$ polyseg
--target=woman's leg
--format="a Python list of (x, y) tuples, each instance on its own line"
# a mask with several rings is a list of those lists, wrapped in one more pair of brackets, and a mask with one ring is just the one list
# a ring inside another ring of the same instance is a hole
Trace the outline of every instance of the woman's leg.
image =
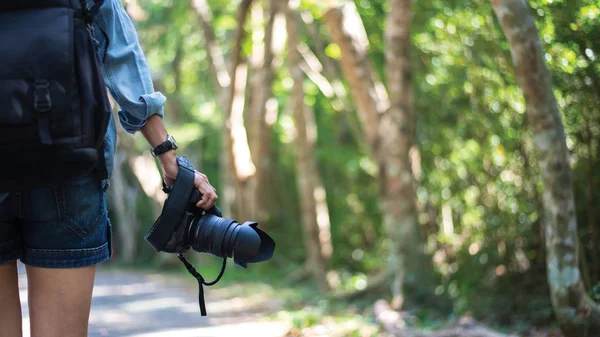
[(21, 261), (27, 266), (29, 308), (31, 332), (31, 337), (83, 337), (87, 336), (93, 286), (96, 268), (94, 266), (110, 258), (110, 223), (107, 217), (105, 198), (101, 185), (94, 174), (88, 174), (58, 186), (33, 190), (23, 195), (23, 254)]
[(19, 294), (18, 277), (16, 262), (10, 262), (10, 263), (0, 265), (0, 337), (22, 337), (22, 329), (21, 306)]
[(50, 269), (27, 266), (29, 310), (31, 329), (31, 337), (87, 337), (88, 325), (95, 272), (95, 266), (72, 269)]

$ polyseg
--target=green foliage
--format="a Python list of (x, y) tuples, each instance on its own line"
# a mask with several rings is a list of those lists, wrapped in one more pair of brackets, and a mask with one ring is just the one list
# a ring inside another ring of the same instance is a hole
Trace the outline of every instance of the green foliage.
[[(507, 324), (525, 321), (541, 323), (552, 319), (545, 273), (541, 185), (531, 137), (528, 131), (525, 100), (515, 81), (509, 48), (488, 1), (435, 1), (414, 1), (414, 21), (411, 34), (417, 140), (421, 158), (417, 200), (421, 230), (438, 275), (437, 296), (451, 298), (455, 315), (469, 314)], [(552, 71), (557, 100), (562, 112), (571, 152), (579, 224), (585, 257), (600, 259), (598, 248), (588, 234), (594, 226), (598, 228), (598, 201), (600, 121), (600, 4), (595, 0), (531, 0), (549, 66)], [(327, 195), (334, 249), (331, 266), (340, 276), (342, 289), (356, 289), (384, 266), (387, 241), (381, 223), (375, 165), (352, 132), (351, 120), (357, 117), (334, 109), (332, 102), (307, 80), (306, 101), (314, 108), (318, 134), (316, 157)], [(216, 98), (217, 92), (210, 80), (204, 39), (194, 12), (187, 1), (139, 0), (147, 18), (136, 23), (158, 86), (168, 94), (167, 119), (170, 128), (185, 146), (184, 153), (194, 157), (219, 191), (219, 162), (224, 119)], [(292, 117), (286, 112), (291, 79), (284, 66), (277, 72), (273, 92), (279, 106), (279, 114), (273, 130), (271, 155), (275, 164), (270, 191), (273, 202), (267, 227), (278, 243), (278, 257), (294, 266), (303, 262), (305, 254), (302, 243), (301, 216), (297, 195)], [(370, 44), (369, 57), (378, 76), (385, 82), (385, 24), (388, 5), (386, 0), (356, 0), (356, 4), (365, 25)], [(215, 34), (227, 58), (232, 47), (238, 1), (211, 0)], [(322, 23), (317, 21), (326, 57), (336, 63), (340, 57), (339, 47), (330, 41)], [(298, 328), (315, 325), (315, 312), (305, 311), (294, 319)], [(323, 13), (319, 4), (302, 0), (301, 9), (311, 11), (318, 21)], [(140, 200), (140, 215), (144, 223), (151, 223), (146, 211), (151, 205)], [(304, 42), (315, 50), (314, 39), (304, 33)], [(252, 44), (247, 42), (242, 50), (246, 57), (251, 53)], [(591, 282), (598, 283), (600, 275), (591, 275)], [(590, 291), (593, 297), (599, 293), (597, 286)]]

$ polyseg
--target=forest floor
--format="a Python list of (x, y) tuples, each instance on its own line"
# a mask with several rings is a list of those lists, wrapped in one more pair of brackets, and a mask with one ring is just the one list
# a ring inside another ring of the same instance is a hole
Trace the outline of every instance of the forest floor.
[[(90, 318), (89, 337), (202, 337), (217, 336), (222, 337), (237, 336), (286, 337), (352, 336), (363, 337), (379, 336), (462, 337), (514, 336), (539, 337), (561, 337), (555, 329), (530, 330), (520, 334), (498, 334), (487, 328), (468, 319), (440, 326), (435, 331), (425, 332), (421, 329), (415, 334), (405, 331), (389, 335), (380, 326), (380, 321), (373, 312), (365, 314), (365, 309), (338, 303), (333, 305), (323, 298), (312, 287), (281, 287), (254, 281), (241, 281), (238, 275), (248, 275), (247, 271), (231, 265), (222, 282), (212, 287), (205, 287), (208, 317), (201, 317), (199, 312), (197, 283), (191, 276), (177, 272), (160, 273), (142, 269), (127, 269), (109, 266), (98, 268)], [(27, 285), (23, 265), (19, 264), (20, 288), (24, 319), (24, 337), (29, 337), (27, 295)], [(210, 267), (205, 276), (209, 281), (216, 272)], [(251, 278), (256, 279), (256, 273), (261, 274), (260, 270), (250, 271)], [(475, 333), (482, 328), (486, 331), (482, 334)], [(467, 334), (463, 331), (469, 331), (475, 334)], [(277, 284), (278, 280), (270, 280)]]

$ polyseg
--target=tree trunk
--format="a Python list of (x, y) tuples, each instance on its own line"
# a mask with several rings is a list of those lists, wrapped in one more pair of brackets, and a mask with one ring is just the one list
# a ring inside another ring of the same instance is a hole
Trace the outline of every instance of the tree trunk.
[(202, 29), (204, 40), (204, 44), (203, 48), (207, 51), (207, 55), (210, 78), (216, 90), (220, 97), (219, 103), (224, 107), (226, 104), (226, 100), (223, 100), (224, 95), (221, 93), (230, 86), (231, 79), (227, 69), (223, 53), (217, 42), (213, 28), (213, 21), (211, 11), (206, 0), (190, 0), (197, 15), (197, 18)]
[(329, 226), (329, 214), (325, 199), (325, 190), (321, 184), (314, 152), (314, 147), (316, 139), (316, 126), (314, 122), (311, 109), (304, 104), (304, 90), (303, 85), (305, 77), (300, 65), (301, 55), (298, 49), (300, 32), (299, 31), (299, 24), (292, 9), (288, 9), (286, 15), (288, 38), (288, 64), (293, 81), (290, 107), (293, 111), (296, 129), (296, 174), (300, 195), (301, 209), (305, 247), (307, 255), (306, 265), (313, 276), (323, 289), (328, 289), (327, 278), (327, 265), (332, 253), (331, 233)]
[[(399, 309), (403, 303), (404, 280), (417, 282), (427, 269), (422, 250), (416, 216), (414, 180), (410, 160), (410, 150), (414, 143), (414, 119), (412, 113), (413, 98), (409, 57), (411, 12), (409, 0), (392, 0), (390, 4), (391, 12), (388, 18), (386, 33), (387, 46), (386, 52), (388, 92), (377, 80), (367, 57), (368, 40), (361, 20), (353, 3), (348, 3), (339, 8), (329, 9), (324, 16), (334, 42), (340, 47), (342, 72), (347, 79), (373, 156), (379, 167), (379, 181), (383, 215), (383, 220), (391, 245), (386, 273), (392, 282), (393, 307)], [(388, 95), (393, 98), (390, 102)]]
[(251, 216), (249, 208), (251, 204), (248, 197), (247, 188), (248, 179), (255, 175), (256, 169), (252, 160), (249, 148), (247, 135), (244, 123), (243, 112), (244, 112), (247, 71), (247, 63), (238, 63), (234, 71), (235, 75), (232, 78), (232, 87), (233, 92), (230, 98), (229, 112), (225, 127), (228, 136), (226, 145), (228, 149), (227, 153), (232, 167), (235, 187), (235, 214), (238, 219), (249, 219)]
[(378, 128), (380, 114), (388, 109), (389, 103), (385, 89), (375, 76), (367, 55), (368, 41), (362, 21), (353, 2), (348, 2), (340, 7), (330, 8), (323, 15), (333, 40), (339, 47), (341, 51), (341, 57), (340, 61), (343, 74), (347, 80), (353, 97), (356, 103), (359, 117), (363, 126), (369, 145), (374, 149), (378, 148)]
[[(115, 154), (114, 167), (111, 179), (111, 186), (108, 191), (110, 195), (109, 199), (120, 223), (114, 224), (119, 236), (119, 240), (120, 244), (116, 250), (122, 250), (122, 259), (125, 263), (132, 264), (135, 262), (138, 244), (138, 237), (137, 232), (139, 225), (137, 217), (137, 204), (136, 200), (139, 195), (139, 186), (136, 184), (132, 184), (127, 181), (123, 172), (128, 169), (128, 163), (127, 158), (133, 155), (133, 141), (122, 128), (118, 127), (117, 130), (118, 135), (117, 138), (118, 143), (117, 150)], [(113, 118), (118, 121), (116, 103), (111, 99), (111, 105), (113, 108)]]
[(517, 80), (525, 95), (529, 126), (532, 131), (539, 161), (544, 189), (543, 193), (545, 236), (546, 241), (548, 278), (553, 306), (565, 337), (596, 336), (600, 335), (600, 306), (587, 295), (582, 281), (579, 266), (579, 245), (572, 177), (566, 140), (560, 112), (553, 93), (551, 75), (546, 64), (537, 29), (529, 5), (523, 0), (493, 0), (492, 3), (498, 19), (509, 42)]
[[(204, 40), (204, 47), (207, 51), (208, 67), (208, 71), (210, 75), (210, 79), (218, 96), (218, 105), (223, 113), (224, 121), (228, 118), (225, 113), (228, 100), (228, 89), (231, 84), (231, 79), (227, 69), (223, 53), (217, 42), (213, 28), (213, 21), (211, 11), (206, 0), (190, 0), (191, 4), (197, 15), (196, 16), (202, 29)], [(235, 200), (235, 189), (234, 185), (231, 165), (228, 152), (230, 147), (226, 146), (228, 137), (227, 133), (221, 132), (221, 146), (220, 167), (221, 169), (219, 198), (219, 205), (224, 215), (231, 216), (233, 213), (232, 206)]]
[(115, 226), (119, 234), (119, 242), (122, 244), (118, 247), (122, 250), (121, 259), (128, 264), (132, 264), (135, 262), (138, 244), (137, 239), (137, 230), (138, 226), (137, 215), (137, 207), (136, 200), (139, 193), (137, 186), (132, 186), (126, 182), (123, 173), (127, 166), (126, 156), (130, 156), (121, 150), (115, 154), (115, 165), (111, 181), (112, 182), (110, 191), (113, 208), (120, 222)]
[(393, 296), (392, 307), (397, 309), (402, 307), (403, 300), (402, 296), (403, 284), (406, 275), (407, 281), (413, 282), (420, 278), (416, 274), (424, 263), (416, 211), (414, 181), (410, 159), (410, 152), (414, 143), (415, 131), (413, 112), (413, 93), (411, 75), (411, 66), (409, 56), (410, 48), (411, 0), (390, 0), (390, 12), (387, 19), (385, 35), (386, 47), (387, 88), (390, 99), (390, 108), (382, 115), (379, 125), (380, 153), (380, 172), (382, 183), (384, 221), (391, 243), (389, 261), (389, 267), (394, 277), (392, 287)]
[[(238, 8), (237, 17), (238, 24), (234, 33), (235, 39), (228, 71), (221, 48), (218, 46), (212, 26), (212, 17), (210, 9), (206, 0), (190, 0), (203, 31), (209, 64), (209, 74), (218, 94), (218, 103), (224, 113), (225, 121), (225, 129), (222, 135), (222, 153), (221, 161), (222, 173), (221, 182), (224, 192), (224, 198), (220, 199), (220, 204), (224, 213), (233, 216), (231, 203), (235, 202), (235, 217), (240, 218), (246, 217), (248, 201), (245, 192), (247, 179), (255, 174), (255, 168), (251, 158), (243, 118), (246, 68), (241, 55), (241, 46), (245, 36), (244, 26), (252, 0), (243, 0)], [(242, 80), (237, 76), (242, 75)]]
[(265, 9), (258, 7), (254, 8), (253, 16), (256, 14), (255, 25), (262, 26), (263, 12), (267, 14), (265, 27), (255, 31), (253, 51), (250, 64), (254, 70), (251, 77), (252, 92), (248, 116), (248, 138), (253, 161), (256, 166), (256, 173), (250, 182), (249, 201), (251, 202), (249, 216), (262, 224), (268, 217), (268, 208), (269, 204), (266, 179), (270, 174), (270, 170), (272, 166), (272, 157), (270, 153), (270, 138), (272, 131), (272, 123), (268, 123), (267, 119), (269, 110), (267, 105), (272, 97), (272, 87), (275, 76), (273, 63), (274, 57), (273, 34), (276, 16), (278, 15), (278, 0), (265, 0)]
[(596, 230), (597, 223), (596, 220), (595, 197), (595, 178), (594, 180), (595, 171), (594, 146), (594, 139), (591, 127), (592, 120), (591, 114), (586, 110), (586, 136), (586, 141), (588, 157), (588, 194), (587, 209), (589, 242), (591, 249), (591, 261), (592, 265), (591, 270), (591, 278), (592, 286), (598, 280), (600, 264), (598, 260), (597, 247), (598, 244)]
[(235, 189), (235, 214), (237, 218), (242, 219), (249, 218), (248, 212), (249, 201), (245, 192), (248, 179), (254, 175), (256, 170), (251, 157), (246, 130), (244, 123), (243, 116), (245, 102), (245, 98), (247, 67), (246, 63), (242, 61), (242, 44), (246, 36), (244, 26), (250, 7), (252, 0), (243, 0), (238, 9), (237, 16), (237, 26), (235, 32), (235, 37), (230, 66), (230, 75), (231, 83), (229, 88), (227, 107), (226, 105), (227, 119), (225, 125), (226, 132), (228, 135), (227, 144), (231, 170), (234, 179)]

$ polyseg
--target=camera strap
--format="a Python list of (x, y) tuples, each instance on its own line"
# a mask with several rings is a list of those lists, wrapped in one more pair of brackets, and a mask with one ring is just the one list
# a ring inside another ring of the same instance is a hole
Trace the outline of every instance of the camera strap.
[[(168, 188), (164, 186), (163, 191), (169, 195), (166, 201), (161, 214), (151, 229), (146, 235), (146, 241), (157, 251), (162, 251), (170, 238), (172, 233), (176, 231), (180, 220), (186, 210), (186, 208), (190, 201), (194, 203), (198, 202), (201, 197), (198, 190), (194, 189), (194, 183), (195, 171), (188, 159), (182, 156), (178, 156), (178, 163), (179, 169), (176, 182), (172, 187)], [(223, 277), (226, 267), (227, 256), (223, 260), (221, 270), (216, 280), (208, 283), (198, 271), (188, 262), (183, 253), (178, 253), (177, 256), (184, 265), (189, 273), (198, 280), (199, 290), (199, 294), (198, 298), (200, 310), (202, 316), (207, 316), (204, 294), (204, 286), (211, 286), (217, 283)], [(206, 213), (209, 213), (221, 216), (220, 210), (215, 205)]]
[(180, 165), (177, 177), (177, 183), (172, 186), (169, 191), (169, 196), (166, 201), (160, 216), (152, 227), (145, 236), (146, 241), (157, 251), (159, 252), (165, 247), (171, 236), (177, 229), (179, 222), (185, 213), (186, 208), (194, 187), (194, 179), (195, 175), (194, 170)]
[(224, 274), (226, 267), (227, 258), (225, 257), (222, 264), (221, 270), (218, 276), (214, 281), (210, 282), (206, 282), (205, 280), (190, 263), (186, 259), (183, 254), (176, 254), (179, 259), (186, 267), (188, 272), (197, 279), (199, 287), (199, 305), (201, 313), (201, 316), (207, 316), (204, 294), (203, 286), (211, 286), (217, 283), (221, 279)]

